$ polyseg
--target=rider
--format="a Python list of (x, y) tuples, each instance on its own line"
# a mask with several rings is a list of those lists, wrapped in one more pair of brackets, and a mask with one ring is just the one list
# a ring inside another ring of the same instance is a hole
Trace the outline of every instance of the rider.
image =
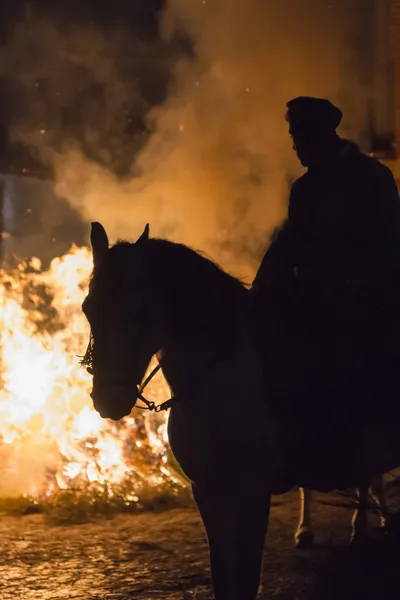
[(294, 149), (302, 165), (307, 168), (307, 172), (293, 184), (290, 195), (288, 217), (286, 222), (267, 252), (253, 283), (253, 287), (274, 285), (282, 276), (293, 275), (293, 269), (300, 279), (308, 279), (323, 289), (334, 284), (344, 291), (365, 282), (379, 279), (390, 272), (400, 264), (400, 204), (398, 191), (391, 171), (377, 160), (360, 152), (354, 143), (340, 138), (336, 132), (342, 118), (342, 112), (326, 99), (300, 97), (288, 102), (287, 118)]
[[(400, 200), (394, 177), (389, 169), (377, 160), (362, 153), (354, 143), (340, 138), (336, 132), (342, 118), (342, 112), (327, 99), (299, 97), (288, 102), (286, 116), (295, 151), (302, 165), (307, 168), (306, 173), (294, 182), (290, 194), (288, 216), (264, 257), (253, 284), (254, 298), (267, 298), (279, 290), (292, 307), (299, 297), (303, 312), (296, 320), (310, 324), (309, 318), (316, 305), (324, 307), (353, 306), (353, 313), (347, 313), (346, 327), (363, 313), (369, 323), (371, 314), (365, 306), (371, 307), (382, 301), (385, 291), (390, 295), (400, 269)], [(352, 331), (359, 341), (360, 336)]]

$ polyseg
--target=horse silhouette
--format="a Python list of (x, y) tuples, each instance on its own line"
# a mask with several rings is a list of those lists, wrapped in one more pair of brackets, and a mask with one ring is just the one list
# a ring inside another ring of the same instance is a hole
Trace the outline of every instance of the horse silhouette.
[[(88, 294), (82, 307), (91, 327), (91, 339), (83, 363), (93, 376), (92, 400), (95, 408), (103, 418), (119, 419), (129, 414), (139, 397), (145, 400), (141, 384), (152, 356), (156, 353), (173, 396), (163, 408), (171, 407), (168, 425), (169, 442), (175, 457), (192, 484), (193, 494), (208, 536), (212, 580), (215, 600), (255, 600), (258, 589), (264, 544), (269, 518), (270, 496), (279, 489), (281, 473), (287, 469), (293, 456), (285, 451), (286, 442), (298, 427), (296, 422), (271, 416), (268, 407), (268, 387), (263, 366), (254, 342), (254, 328), (251, 319), (250, 291), (238, 280), (228, 274), (207, 258), (184, 245), (149, 237), (149, 226), (135, 243), (121, 242), (110, 248), (106, 230), (98, 223), (93, 223), (91, 232), (94, 266)], [(294, 480), (288, 483), (314, 489), (334, 489), (341, 483), (354, 487), (365, 486), (381, 473), (388, 471), (400, 463), (400, 425), (365, 426), (357, 438), (359, 452), (350, 469), (344, 438), (338, 453), (337, 436), (329, 436), (330, 423), (320, 423), (327, 432), (309, 437), (303, 465), (297, 458)], [(323, 451), (319, 447), (325, 439)]]

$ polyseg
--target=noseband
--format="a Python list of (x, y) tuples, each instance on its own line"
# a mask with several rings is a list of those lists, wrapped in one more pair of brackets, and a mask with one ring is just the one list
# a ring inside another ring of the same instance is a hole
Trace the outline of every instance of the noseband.
[(177, 399), (177, 397), (173, 396), (168, 400), (164, 402), (157, 406), (153, 401), (149, 401), (143, 394), (143, 391), (162, 367), (160, 362), (151, 372), (148, 376), (137, 389), (137, 396), (146, 406), (142, 407), (138, 406), (137, 408), (144, 410), (155, 411), (153, 412), (157, 413), (168, 410), (171, 406)]
[[(144, 390), (149, 384), (157, 373), (162, 369), (162, 365), (159, 360), (159, 363), (139, 386), (137, 386), (137, 397), (146, 405), (136, 407), (142, 410), (148, 410), (157, 413), (170, 409), (172, 405), (182, 397), (182, 394), (173, 396), (159, 405), (157, 405), (152, 401), (148, 400), (143, 394)], [(86, 368), (89, 374), (93, 375), (93, 353), (94, 341), (92, 333), (91, 335), (87, 350), (84, 356), (80, 357), (80, 366)], [(225, 354), (225, 349), (218, 352), (211, 360), (206, 362), (206, 364), (202, 370), (204, 376), (204, 372), (219, 362), (220, 358)]]
[[(151, 372), (141, 385), (137, 386), (137, 397), (146, 405), (143, 407), (137, 407), (143, 410), (149, 410), (157, 413), (163, 411), (168, 410), (173, 402), (176, 398), (175, 396), (157, 406), (153, 401), (149, 401), (143, 394), (144, 389), (145, 389), (157, 373), (162, 368), (160, 362)], [(86, 369), (90, 375), (93, 375), (93, 358), (94, 340), (93, 335), (91, 332), (89, 343), (86, 351), (84, 357), (78, 357), (80, 360), (80, 366)]]

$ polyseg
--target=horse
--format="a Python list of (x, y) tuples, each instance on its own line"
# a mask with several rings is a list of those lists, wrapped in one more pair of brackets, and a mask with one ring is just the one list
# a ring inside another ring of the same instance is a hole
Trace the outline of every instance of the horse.
[[(349, 546), (357, 545), (364, 540), (367, 530), (368, 519), (367, 521), (368, 501), (370, 497), (373, 503), (373, 507), (379, 512), (381, 529), (384, 534), (389, 530), (393, 516), (388, 506), (384, 490), (383, 480), (383, 476), (379, 476), (372, 482), (371, 486), (365, 485), (356, 491), (356, 504), (351, 522), (352, 528), (351, 536), (349, 540)], [(300, 500), (300, 515), (299, 522), (294, 534), (294, 544), (296, 549), (310, 549), (314, 544), (315, 536), (311, 518), (312, 494), (312, 490), (305, 488), (299, 488)]]
[[(191, 483), (194, 497), (207, 534), (210, 556), (211, 577), (215, 600), (254, 600), (257, 595), (269, 518), (271, 494), (282, 493), (297, 485), (313, 489), (338, 488), (336, 474), (329, 479), (330, 462), (326, 463), (324, 485), (313, 474), (314, 465), (303, 474), (297, 463), (295, 475), (291, 470), (297, 425), (270, 415), (265, 374), (253, 337), (253, 327), (249, 325), (249, 291), (242, 282), (228, 274), (208, 258), (184, 245), (162, 239), (150, 238), (148, 225), (135, 243), (119, 242), (110, 248), (106, 231), (100, 223), (92, 223), (91, 234), (94, 266), (88, 293), (81, 307), (91, 327), (91, 336), (86, 354), (82, 362), (93, 378), (91, 397), (95, 408), (102, 418), (120, 419), (129, 414), (139, 398), (152, 410), (170, 409), (168, 428), (169, 443), (174, 456)], [(376, 448), (386, 447), (387, 452), (378, 455), (359, 437), (361, 464), (356, 464), (346, 481), (354, 488), (399, 465), (399, 427), (390, 436), (386, 428)], [(153, 355), (157, 356), (172, 393), (171, 399), (157, 408), (145, 398), (143, 379)], [(365, 440), (377, 439), (365, 431)], [(318, 455), (319, 449), (313, 447), (313, 454)]]

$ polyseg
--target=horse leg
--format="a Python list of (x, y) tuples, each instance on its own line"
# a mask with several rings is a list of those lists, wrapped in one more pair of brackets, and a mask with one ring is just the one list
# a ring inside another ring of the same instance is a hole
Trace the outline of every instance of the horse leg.
[(369, 490), (369, 486), (364, 486), (357, 489), (358, 501), (358, 505), (354, 513), (352, 520), (352, 535), (350, 539), (350, 545), (353, 545), (361, 541), (363, 537), (365, 537), (367, 526), (367, 505)]
[(226, 490), (219, 494), (216, 490), (208, 493), (193, 485), (193, 494), (205, 527), (209, 543), (211, 574), (215, 600), (256, 600), (260, 579), (264, 544), (268, 525), (270, 505), (270, 497), (268, 493), (252, 494), (250, 490), (240, 498), (235, 490)]
[(386, 501), (385, 492), (384, 494), (383, 476), (381, 475), (372, 483), (371, 488), (371, 492), (373, 497), (379, 508), (380, 514), (380, 520), (381, 528), (386, 531), (390, 524), (391, 514)]
[(294, 536), (295, 542), (295, 547), (301, 549), (312, 547), (314, 543), (314, 534), (312, 530), (311, 519), (311, 509), (312, 491), (304, 488), (299, 488), (300, 498), (300, 518), (298, 526)]

